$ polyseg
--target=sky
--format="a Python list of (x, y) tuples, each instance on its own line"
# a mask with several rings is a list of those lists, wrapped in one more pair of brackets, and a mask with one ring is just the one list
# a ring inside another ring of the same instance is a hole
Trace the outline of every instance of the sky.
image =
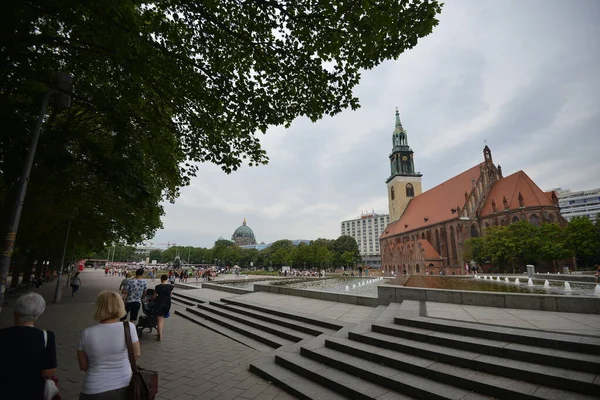
[(522, 169), (544, 190), (555, 188), (584, 190), (600, 188), (600, 0), (463, 0), (445, 2), (438, 26), (413, 49), (362, 74), (361, 82), (354, 91), (362, 107), (356, 111), (349, 110), (313, 123), (305, 118), (297, 118), (289, 129), (278, 127), (270, 129), (261, 141), (271, 161), (265, 167), (243, 167), (229, 176), (212, 164), (201, 164), (196, 178), (181, 193), (175, 204), (165, 203), (164, 227), (147, 243), (163, 249), (175, 243), (180, 246), (211, 247), (218, 238), (229, 238), (246, 217), (259, 243), (285, 239), (338, 238), (342, 221), (355, 218), (364, 212), (388, 213), (386, 181), (390, 174), (389, 160), (397, 106), (414, 155), (415, 169), (423, 174), (424, 191), (483, 161), (482, 150), (486, 142), (491, 149), (494, 162), (502, 166), (504, 177)]

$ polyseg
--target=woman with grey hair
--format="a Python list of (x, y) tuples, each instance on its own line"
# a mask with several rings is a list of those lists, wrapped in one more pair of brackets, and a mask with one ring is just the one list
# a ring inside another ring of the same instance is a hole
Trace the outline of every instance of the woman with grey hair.
[(0, 391), (2, 398), (18, 400), (43, 400), (45, 381), (54, 375), (57, 366), (56, 357), (55, 336), (53, 332), (41, 330), (33, 326), (45, 309), (46, 303), (42, 296), (36, 293), (30, 292), (18, 298), (14, 306), (14, 326), (0, 330), (0, 343), (2, 343), (2, 361), (0, 365)]

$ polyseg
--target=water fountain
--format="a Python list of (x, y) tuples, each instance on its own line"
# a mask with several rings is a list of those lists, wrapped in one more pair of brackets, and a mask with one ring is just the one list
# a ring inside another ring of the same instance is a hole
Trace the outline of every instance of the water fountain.
[(527, 284), (529, 287), (534, 286), (532, 279), (530, 279), (532, 278), (528, 279), (528, 283)]
[(516, 278), (514, 283), (516, 284), (514, 285), (520, 285), (520, 280), (517, 278)]
[(549, 281), (547, 280), (545, 280), (544, 285), (543, 284), (544, 289), (549, 289), (550, 287)]
[(352, 289), (356, 289), (356, 285), (354, 283), (352, 286)]
[(247, 276), (246, 274), (245, 279), (248, 279), (248, 275)]
[(600, 296), (600, 284), (595, 286), (594, 295), (596, 296)]
[(496, 277), (496, 281), (499, 282), (500, 282), (500, 277)]
[(346, 285), (344, 290), (347, 292), (349, 291), (349, 287), (350, 286)]
[(506, 281), (504, 282), (508, 284), (509, 283), (511, 282), (509, 280), (506, 276), (504, 281)]
[(566, 292), (571, 292), (572, 290), (569, 282), (565, 281), (564, 286), (565, 293)]

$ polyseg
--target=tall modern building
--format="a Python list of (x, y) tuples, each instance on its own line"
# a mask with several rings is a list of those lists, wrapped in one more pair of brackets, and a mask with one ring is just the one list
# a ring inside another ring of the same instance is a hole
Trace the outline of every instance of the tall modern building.
[(390, 216), (386, 214), (377, 214), (373, 212), (360, 215), (360, 218), (341, 222), (341, 234), (351, 236), (356, 240), (363, 263), (372, 267), (377, 268), (381, 267), (381, 262), (379, 240), (380, 236), (390, 222)]
[(593, 221), (596, 219), (598, 213), (600, 213), (600, 188), (584, 191), (572, 192), (569, 190), (564, 190), (559, 188), (554, 190), (556, 191), (558, 196), (561, 215), (568, 221), (578, 216), (584, 216)]

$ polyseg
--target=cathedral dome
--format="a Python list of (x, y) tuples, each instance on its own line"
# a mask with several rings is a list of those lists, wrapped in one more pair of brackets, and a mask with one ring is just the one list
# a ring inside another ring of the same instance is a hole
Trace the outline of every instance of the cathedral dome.
[(251, 228), (246, 225), (246, 219), (244, 219), (243, 224), (237, 228), (232, 236), (232, 241), (234, 241), (236, 245), (243, 245), (256, 244), (254, 233)]

